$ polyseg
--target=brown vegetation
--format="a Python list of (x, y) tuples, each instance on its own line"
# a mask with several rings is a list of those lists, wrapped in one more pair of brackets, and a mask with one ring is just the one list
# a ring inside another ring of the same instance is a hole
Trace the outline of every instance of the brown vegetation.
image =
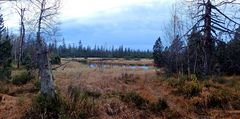
[[(156, 75), (155, 69), (142, 70), (144, 69), (131, 69), (126, 67), (104, 68), (90, 68), (86, 65), (75, 61), (72, 61), (53, 71), (58, 93), (63, 102), (60, 111), (62, 110), (59, 117), (62, 118), (68, 117), (69, 118), (101, 118), (108, 119), (115, 118), (119, 119), (126, 118), (172, 118), (236, 118), (240, 116), (240, 100), (238, 84), (240, 83), (240, 79), (238, 76), (228, 77), (213, 77), (207, 80), (199, 80), (194, 76), (189, 77), (185, 76), (181, 76), (169, 77)], [(1, 82), (0, 95), (1, 102), (0, 109), (0, 118), (21, 118), (30, 108), (33, 100), (37, 93), (36, 91), (36, 81), (33, 80), (24, 85), (17, 86), (10, 83), (5, 83)]]
[(32, 99), (36, 93), (35, 88), (33, 84), (33, 82), (28, 83), (23, 86), (18, 86), (7, 83), (5, 83), (1, 82), (0, 85), (1, 85), (0, 100), (0, 119), (15, 119), (20, 118), (25, 115), (25, 114), (30, 107), (31, 107)]
[(95, 64), (100, 64), (115, 65), (124, 65), (133, 66), (131, 65), (138, 66), (153, 66), (154, 64), (153, 65), (153, 60), (149, 59), (140, 59), (130, 60), (126, 60), (123, 58), (90, 58), (86, 59), (80, 58), (70, 58), (72, 59), (68, 59), (66, 60), (71, 60), (75, 61), (84, 62), (92, 64), (92, 63)]

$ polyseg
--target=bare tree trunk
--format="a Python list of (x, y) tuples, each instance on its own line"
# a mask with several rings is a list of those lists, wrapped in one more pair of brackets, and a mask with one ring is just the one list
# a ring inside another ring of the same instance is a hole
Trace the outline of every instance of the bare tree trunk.
[(189, 46), (187, 46), (187, 54), (188, 56), (187, 57), (188, 67), (187, 71), (188, 69), (188, 75), (189, 77), (191, 73), (190, 66), (190, 59)]
[(195, 54), (194, 67), (194, 68), (193, 70), (194, 74), (196, 74), (196, 68), (197, 64), (198, 52), (196, 48)]
[(42, 44), (38, 46), (40, 54), (38, 54), (39, 68), (39, 74), (41, 82), (41, 93), (45, 94), (53, 98), (55, 97), (55, 88), (53, 80), (53, 75), (51, 69), (50, 63), (48, 57), (48, 53), (46, 47)]
[(25, 26), (23, 21), (24, 19), (24, 15), (25, 9), (20, 9), (21, 24), (19, 25), (21, 25), (20, 30), (20, 36), (19, 49), (19, 53), (17, 67), (18, 69), (20, 67), (20, 63), (22, 63), (23, 50), (23, 46), (25, 35)]
[(54, 98), (55, 98), (55, 88), (53, 79), (53, 75), (51, 69), (51, 65), (49, 60), (48, 53), (47, 49), (43, 41), (40, 36), (40, 33), (36, 33), (39, 35), (37, 35), (37, 39), (38, 47), (37, 45), (38, 51), (38, 59), (39, 73), (41, 84), (41, 93), (51, 97)]
[[(38, 24), (37, 39), (38, 58), (39, 73), (41, 84), (41, 93), (46, 95), (52, 98), (53, 100), (56, 97), (55, 88), (54, 84), (52, 71), (51, 66), (48, 55), (48, 51), (46, 46), (42, 38), (41, 37), (41, 27), (42, 21), (43, 11), (41, 11), (40, 16), (38, 20)], [(43, 1), (41, 5), (43, 9), (44, 4), (45, 6), (45, 1), (44, 3)]]
[(15, 39), (14, 44), (14, 61), (17, 62), (17, 49), (18, 39)]
[(212, 8), (210, 0), (208, 0), (207, 4), (206, 2), (205, 19), (205, 32), (204, 47), (205, 52), (204, 53), (204, 72), (203, 72), (205, 76), (209, 74), (211, 71), (211, 61), (212, 55), (211, 57), (212, 53), (212, 47), (213, 41), (212, 43), (211, 29), (212, 31), (211, 26), (211, 10)]

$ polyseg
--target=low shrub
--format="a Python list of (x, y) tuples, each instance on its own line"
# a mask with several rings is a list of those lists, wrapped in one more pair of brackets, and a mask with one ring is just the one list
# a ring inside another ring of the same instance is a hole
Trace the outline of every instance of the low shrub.
[(129, 92), (131, 93), (121, 94), (120, 96), (121, 100), (125, 102), (130, 103), (137, 107), (138, 109), (145, 110), (148, 114), (150, 110), (152, 112), (154, 112), (152, 113), (158, 114), (160, 113), (161, 115), (161, 112), (169, 107), (166, 100), (165, 99), (161, 99), (161, 98), (155, 103), (151, 103), (150, 101), (143, 98), (138, 94), (135, 92)]
[(113, 99), (109, 101), (108, 102), (108, 103), (104, 105), (105, 111), (108, 115), (112, 116), (117, 115), (120, 113), (124, 110), (125, 110), (126, 107), (121, 103), (121, 101), (115, 98), (116, 99)]
[(240, 86), (239, 88), (240, 83), (238, 78), (233, 78), (227, 79), (223, 77), (218, 77), (214, 79), (213, 80), (213, 81), (218, 83), (221, 84), (225, 84), (223, 85), (234, 89), (238, 91), (240, 91)]
[(106, 93), (105, 96), (107, 98), (119, 97), (121, 94), (121, 93), (117, 91), (112, 91), (114, 92)]
[(206, 98), (196, 97), (192, 98), (191, 101), (191, 105), (193, 106), (194, 110), (198, 111), (207, 108), (218, 108), (227, 109), (232, 108), (238, 110), (240, 109), (240, 94), (237, 92), (231, 92), (227, 90), (221, 89), (217, 89), (209, 94)]
[(85, 94), (91, 97), (95, 98), (99, 98), (101, 95), (101, 93), (92, 91), (85, 91)]
[(212, 81), (217, 83), (220, 84), (224, 85), (224, 86), (232, 88), (236, 90), (236, 91), (240, 91), (240, 89), (239, 84), (240, 86), (239, 78), (232, 76), (234, 77), (229, 78), (228, 76), (228, 78), (221, 76), (223, 77), (218, 76), (220, 77), (214, 77), (212, 80)]
[(168, 109), (168, 105), (165, 99), (159, 99), (157, 103), (151, 103), (150, 106), (150, 110), (156, 113), (160, 112), (161, 111), (166, 109), (167, 107)]
[(4, 86), (0, 86), (0, 93), (7, 94), (9, 92), (9, 88)]
[(183, 91), (185, 95), (187, 95), (189, 97), (195, 96), (199, 95), (202, 90), (201, 86), (200, 86), (199, 82), (195, 81), (190, 81), (192, 82), (186, 83), (186, 85), (184, 87), (184, 91)]
[(29, 71), (36, 69), (37, 69), (38, 65), (37, 67), (37, 62), (35, 60), (37, 59), (33, 59), (32, 55), (34, 54), (31, 54), (27, 53), (23, 58), (22, 65), (26, 67), (25, 68)]
[(125, 81), (123, 82), (127, 84), (128, 84), (136, 82), (137, 79), (139, 79), (139, 77), (134, 75), (134, 74), (123, 73), (123, 75), (122, 73), (120, 78), (119, 76), (119, 80)]
[(21, 85), (25, 84), (29, 81), (31, 80), (31, 75), (30, 77), (27, 71), (21, 71), (20, 73), (16, 74), (12, 77), (12, 83), (16, 85)]
[(45, 119), (56, 119), (60, 118), (67, 119), (80, 119), (91, 118), (98, 115), (98, 107), (97, 100), (94, 98), (98, 98), (102, 95), (100, 93), (96, 92), (87, 91), (82, 89), (76, 88), (78, 87), (69, 86), (68, 91), (68, 96), (64, 98), (60, 96), (59, 97), (58, 93), (55, 99), (53, 99), (42, 94), (39, 94), (34, 98), (32, 107), (23, 118), (23, 119), (27, 118), (32, 119), (44, 118)]
[(210, 87), (214, 87), (213, 84), (210, 83), (209, 80), (204, 80), (203, 83), (203, 87), (210, 88)]
[(236, 90), (236, 91), (240, 91), (240, 85), (239, 87), (240, 83), (238, 80), (231, 79), (230, 81), (229, 79), (227, 85), (226, 83), (227, 86), (232, 88)]
[(220, 84), (226, 84), (228, 81), (222, 77), (216, 76), (214, 77), (212, 77), (214, 82), (216, 82)]
[(68, 104), (67, 102), (67, 106), (68, 114), (69, 114), (71, 118), (89, 118), (97, 115), (98, 106), (96, 101), (95, 98), (99, 98), (101, 95), (101, 93), (97, 92), (90, 91), (78, 88), (70, 85), (68, 89), (69, 99)]
[(178, 90), (180, 94), (181, 93), (187, 97), (189, 97), (198, 96), (202, 90), (202, 87), (201, 87), (199, 82), (197, 81), (189, 81), (191, 82), (187, 82), (182, 86), (178, 86)]
[(167, 80), (171, 78), (171, 75), (167, 73), (163, 73), (165, 74), (162, 74), (161, 78), (164, 80)]
[(190, 77), (187, 75), (180, 75), (178, 78), (179, 80), (184, 81), (188, 81), (193, 80), (191, 79), (193, 75), (190, 76)]
[(134, 105), (140, 109), (146, 109), (149, 103), (149, 101), (143, 98), (135, 92), (132, 92), (124, 94), (121, 95), (121, 99), (125, 102), (130, 102), (134, 104)]
[(7, 80), (11, 79), (11, 67), (1, 67), (0, 65), (0, 81), (3, 80)]
[(185, 81), (186, 80), (182, 80), (181, 78), (176, 79), (174, 78), (170, 78), (167, 80), (169, 85), (173, 87), (179, 87), (180, 85), (180, 87), (184, 85)]
[(195, 98), (192, 98), (190, 103), (195, 111), (197, 111), (197, 112), (204, 109), (206, 107), (204, 99), (197, 97), (193, 97)]
[(232, 108), (236, 110), (240, 110), (240, 94), (238, 93), (234, 94), (232, 94), (231, 98), (232, 96), (231, 100), (230, 105), (231, 103)]
[(101, 95), (101, 93), (96, 91), (90, 91), (86, 89), (81, 89), (77, 87), (75, 87), (71, 85), (68, 87), (68, 92), (70, 97), (75, 100), (80, 97), (83, 98), (88, 97), (99, 98)]
[(39, 79), (35, 79), (37, 80), (34, 80), (34, 83), (35, 89), (39, 91), (41, 88), (41, 83)]
[(166, 119), (177, 119), (182, 118), (182, 117), (179, 112), (174, 109), (169, 109), (166, 111), (167, 113), (165, 116)]
[(207, 98), (207, 107), (210, 108), (228, 108), (229, 106), (229, 101), (231, 100), (231, 96), (229, 92), (225, 90), (221, 89), (217, 90), (216, 90), (210, 94)]
[(55, 56), (51, 57), (51, 64), (61, 64), (61, 60), (60, 56)]
[(168, 82), (170, 86), (171, 85), (173, 87), (181, 87), (186, 83), (184, 82), (191, 81), (197, 81), (197, 77), (194, 75), (186, 76), (188, 75), (181, 75), (177, 78), (172, 77), (168, 78)]
[(58, 95), (53, 99), (43, 94), (39, 94), (33, 99), (33, 103), (32, 107), (23, 118), (34, 119), (42, 118), (47, 119), (55, 119), (61, 117), (61, 115), (64, 115), (64, 111), (66, 110), (66, 106), (65, 104)]

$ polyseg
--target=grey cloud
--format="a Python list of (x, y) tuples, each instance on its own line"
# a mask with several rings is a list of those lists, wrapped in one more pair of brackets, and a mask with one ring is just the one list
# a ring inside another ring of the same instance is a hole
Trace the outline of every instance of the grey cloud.
[(162, 36), (161, 32), (163, 24), (168, 20), (169, 6), (165, 5), (161, 5), (160, 3), (153, 3), (153, 4), (137, 6), (131, 7), (123, 8), (117, 13), (102, 12), (95, 16), (91, 18), (79, 19), (74, 19), (67, 21), (63, 21), (62, 29), (64, 36), (68, 42), (76, 42), (76, 43), (80, 40), (87, 45), (93, 46), (95, 45), (102, 45), (106, 44), (111, 47), (112, 45), (117, 46), (122, 45), (131, 47), (137, 49), (152, 49), (152, 46), (158, 36)]

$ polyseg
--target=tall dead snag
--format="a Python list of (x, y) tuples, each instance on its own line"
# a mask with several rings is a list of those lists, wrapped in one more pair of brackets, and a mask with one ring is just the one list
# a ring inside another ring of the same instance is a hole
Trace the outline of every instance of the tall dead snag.
[(165, 67), (168, 71), (168, 73), (183, 73), (182, 66), (182, 64), (181, 59), (182, 59), (181, 55), (183, 47), (183, 43), (179, 36), (183, 35), (182, 34), (183, 28), (183, 23), (182, 19), (180, 15), (180, 11), (177, 9), (181, 7), (176, 4), (178, 3), (175, 3), (172, 8), (171, 13), (171, 17), (170, 22), (166, 25), (164, 30), (167, 38), (170, 42), (170, 46), (168, 51), (169, 53), (168, 57), (167, 55), (167, 61), (166, 59), (168, 65)]
[(22, 63), (23, 51), (23, 47), (25, 36), (25, 23), (24, 25), (25, 18), (25, 14), (24, 14), (26, 10), (26, 9), (23, 5), (22, 1), (16, 1), (16, 10), (18, 14), (20, 17), (20, 29), (19, 44), (19, 49), (18, 53), (17, 68), (21, 67), (20, 66), (20, 63)]
[(211, 25), (212, 21), (211, 22), (212, 18), (212, 6), (210, 0), (208, 0), (206, 4), (205, 5), (204, 26), (205, 27), (204, 30), (204, 39), (203, 44), (204, 46), (203, 50), (204, 54), (204, 59), (203, 66), (204, 72), (203, 70), (204, 75), (208, 75), (212, 69), (212, 61), (211, 63), (212, 57), (214, 44), (213, 42), (213, 38), (211, 33), (212, 29)]
[(203, 75), (207, 75), (212, 74), (214, 63), (213, 65), (213, 61), (214, 47), (215, 43), (222, 42), (217, 38), (220, 34), (224, 33), (226, 33), (229, 35), (233, 34), (235, 30), (231, 30), (237, 25), (240, 25), (240, 24), (236, 22), (232, 19), (223, 13), (219, 8), (220, 6), (230, 4), (234, 4), (238, 5), (240, 3), (236, 3), (236, 0), (229, 1), (225, 2), (223, 1), (218, 4), (214, 5), (213, 4), (210, 0), (204, 1), (206, 0), (198, 0), (197, 4), (198, 10), (196, 14), (193, 18), (198, 19), (196, 23), (189, 31), (189, 32), (194, 29), (193, 28), (198, 29), (198, 33), (203, 34), (203, 48), (202, 46), (203, 54), (202, 58), (203, 60), (203, 65), (202, 63), (203, 69)]
[(50, 64), (48, 53), (47, 46), (44, 41), (44, 38), (47, 38), (42, 35), (42, 34), (48, 30), (52, 29), (51, 28), (51, 23), (54, 22), (54, 15), (55, 17), (58, 13), (60, 3), (59, 0), (30, 0), (35, 7), (35, 11), (37, 11), (36, 15), (37, 19), (37, 29), (36, 33), (37, 47), (37, 54), (39, 71), (39, 75), (41, 83), (41, 93), (48, 96), (52, 98), (55, 98), (56, 94), (55, 93), (55, 88), (54, 84), (52, 71), (51, 66), (51, 62)]

